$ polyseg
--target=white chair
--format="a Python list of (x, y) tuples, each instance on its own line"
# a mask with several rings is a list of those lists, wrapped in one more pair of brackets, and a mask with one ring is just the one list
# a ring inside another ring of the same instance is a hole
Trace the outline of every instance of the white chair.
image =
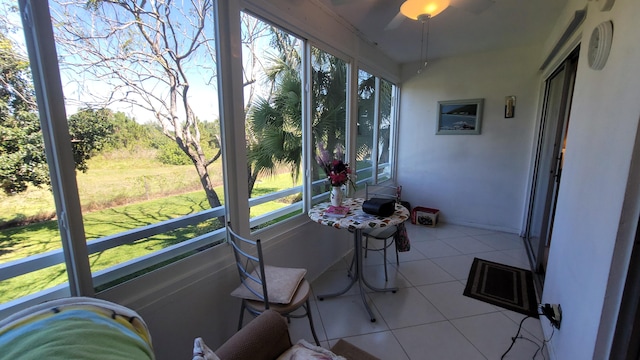
[[(386, 227), (369, 229), (364, 229), (362, 233), (364, 240), (365, 259), (366, 258), (369, 250), (383, 251), (384, 263), (385, 281), (388, 281), (387, 264), (387, 248), (395, 244), (395, 236), (398, 229), (397, 226), (390, 226)], [(402, 186), (378, 185), (371, 185), (367, 183), (365, 185), (365, 199), (378, 198), (383, 198), (392, 199), (399, 203), (401, 202), (401, 198)], [(369, 238), (383, 241), (382, 247), (369, 247)], [(399, 259), (398, 250), (396, 246), (395, 252), (397, 265), (399, 265)]]
[[(299, 268), (288, 268), (265, 265), (260, 239), (253, 241), (242, 237), (233, 230), (229, 222), (227, 228), (229, 236), (229, 242), (232, 246), (241, 283), (239, 287), (230, 294), (242, 300), (238, 330), (242, 329), (244, 311), (246, 310), (253, 315), (257, 316), (269, 309), (273, 310), (288, 318), (298, 318), (307, 317), (316, 345), (320, 345), (314, 328), (309, 301), (311, 290), (310, 285), (304, 277), (307, 269)], [(292, 314), (299, 309), (304, 309), (304, 314)]]

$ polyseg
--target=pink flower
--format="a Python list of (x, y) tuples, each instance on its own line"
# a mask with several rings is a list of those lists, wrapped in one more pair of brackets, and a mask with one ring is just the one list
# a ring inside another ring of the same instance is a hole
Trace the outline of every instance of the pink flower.
[[(327, 176), (332, 186), (341, 186), (349, 182), (353, 185), (350, 178), (351, 171), (348, 165), (340, 159), (330, 159), (330, 153), (324, 148), (324, 144), (318, 142), (316, 160)], [(343, 153), (339, 147), (337, 147), (337, 153), (341, 157)]]

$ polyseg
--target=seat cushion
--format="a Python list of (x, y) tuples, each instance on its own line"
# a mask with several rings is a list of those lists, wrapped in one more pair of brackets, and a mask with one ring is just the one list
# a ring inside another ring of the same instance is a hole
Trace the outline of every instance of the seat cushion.
[(276, 359), (277, 360), (347, 360), (347, 359), (321, 347), (313, 345), (302, 339), (297, 343)]
[[(269, 309), (273, 310), (281, 314), (288, 314), (296, 310), (306, 303), (310, 295), (311, 288), (307, 280), (303, 279), (289, 304), (285, 304), (269, 302)], [(263, 301), (246, 300), (244, 304), (254, 312), (261, 313), (265, 311), (265, 305)]]
[[(290, 303), (300, 283), (306, 274), (307, 270), (302, 268), (288, 268), (265, 265), (265, 273), (268, 295), (270, 303), (285, 304)], [(231, 294), (232, 296), (244, 299), (262, 301), (262, 299), (250, 291), (247, 287), (249, 286), (258, 293), (262, 295), (262, 286), (248, 277), (246, 281), (247, 286), (242, 284), (235, 289)], [(252, 276), (259, 278), (258, 271), (253, 271)]]

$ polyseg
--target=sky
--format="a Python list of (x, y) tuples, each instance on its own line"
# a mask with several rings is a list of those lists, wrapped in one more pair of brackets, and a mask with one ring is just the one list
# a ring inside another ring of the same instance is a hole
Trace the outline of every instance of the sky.
[[(195, 104), (192, 108), (201, 121), (212, 121), (219, 118), (217, 84), (212, 85), (206, 84), (206, 80), (212, 75), (198, 73), (197, 69), (191, 71), (189, 83), (190, 87), (189, 94), (190, 103)], [(60, 74), (65, 100), (65, 108), (68, 116), (74, 114), (88, 102), (94, 102), (86, 91), (80, 91), (76, 80), (79, 74), (67, 72), (62, 69)], [(123, 112), (138, 122), (143, 123), (155, 120), (152, 114), (141, 108), (125, 103), (108, 105), (111, 110)], [(0, 11), (10, 24), (22, 29), (22, 25), (18, 12), (7, 11), (9, 7), (17, 5), (15, 1), (9, 0), (0, 0)], [(94, 93), (103, 96), (110, 94), (111, 88), (99, 80), (88, 78), (84, 80), (84, 87), (90, 89)], [(14, 49), (20, 54), (26, 58), (28, 57), (26, 49), (24, 35), (22, 31), (8, 34), (10, 38), (14, 43)], [(50, 3), (52, 14), (54, 11), (55, 2)], [(62, 52), (58, 48), (58, 56)]]
[[(207, 84), (206, 80), (211, 77), (210, 70), (195, 66), (189, 70), (189, 99), (194, 111), (201, 121), (211, 121), (219, 119), (219, 110), (217, 90), (217, 84)], [(91, 93), (104, 97), (111, 93), (112, 88), (102, 81), (89, 77), (84, 78), (80, 86), (77, 81), (78, 77), (87, 75), (66, 71), (61, 65), (61, 79), (65, 100), (65, 105), (67, 116), (74, 114), (81, 108), (85, 107), (87, 103), (96, 102), (89, 92), (80, 88), (89, 89)], [(108, 105), (111, 110), (123, 112), (140, 123), (155, 122), (155, 117), (146, 110), (126, 103)], [(258, 57), (263, 61), (265, 57), (264, 52), (269, 50), (267, 39), (263, 37), (256, 41), (256, 48), (259, 53)], [(20, 31), (10, 36), (21, 50), (26, 57), (26, 49), (24, 45), (24, 34)], [(18, 13), (10, 13), (8, 18), (10, 22), (21, 28), (21, 22)], [(266, 95), (266, 90), (260, 87), (260, 82), (256, 81), (253, 85), (257, 95)], [(14, 0), (0, 0), (0, 9), (5, 9), (10, 5), (15, 5)], [(57, 16), (57, 6), (55, 1), (50, 1), (50, 10), (53, 16)], [(249, 68), (248, 57), (244, 56), (245, 69)], [(78, 22), (86, 21), (86, 15), (79, 16)], [(212, 33), (214, 25), (212, 21), (208, 30)], [(58, 57), (62, 54), (61, 49), (58, 44)], [(249, 99), (246, 93), (249, 89), (245, 86), (245, 98)], [(242, 22), (243, 28), (246, 32), (245, 22)], [(54, 30), (57, 34), (58, 30), (54, 25)], [(65, 56), (65, 60), (74, 60)], [(135, 99), (133, 95), (129, 95), (130, 99)], [(246, 48), (242, 51), (247, 52)]]

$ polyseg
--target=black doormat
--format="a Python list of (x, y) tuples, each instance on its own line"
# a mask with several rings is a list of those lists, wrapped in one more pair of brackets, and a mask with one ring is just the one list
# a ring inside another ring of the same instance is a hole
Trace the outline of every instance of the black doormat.
[(537, 300), (533, 280), (533, 275), (531, 271), (485, 260), (477, 258), (475, 258), (471, 267), (466, 286), (463, 295), (473, 298), (517, 312), (531, 317), (538, 318), (538, 311)]

